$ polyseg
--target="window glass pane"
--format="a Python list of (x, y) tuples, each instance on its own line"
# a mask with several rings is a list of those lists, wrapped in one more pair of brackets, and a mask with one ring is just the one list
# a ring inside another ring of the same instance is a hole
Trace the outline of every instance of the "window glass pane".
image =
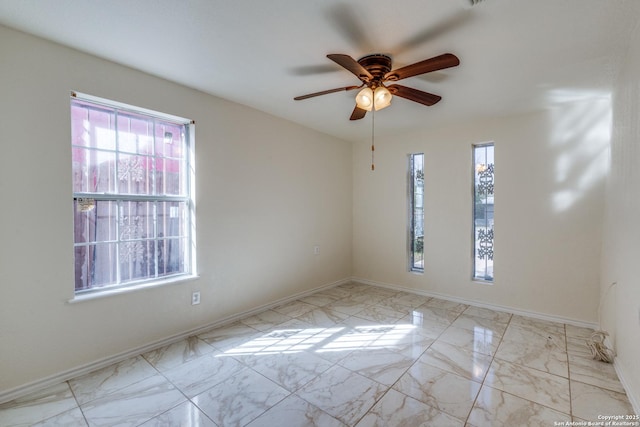
[(117, 281), (116, 258), (116, 243), (108, 243), (85, 246), (76, 246), (75, 251), (75, 290), (78, 291), (109, 285)]
[(74, 147), (72, 151), (73, 192), (80, 192), (111, 193), (115, 192), (115, 172), (116, 156), (114, 152), (96, 150)]
[(153, 263), (155, 247), (154, 213), (155, 209), (154, 202), (127, 201), (120, 203), (119, 208), (120, 212), (118, 220), (119, 228), (119, 237), (118, 254), (120, 265), (120, 275), (122, 282), (136, 279), (143, 279), (155, 276), (155, 269)]
[(119, 237), (121, 241), (136, 240), (156, 237), (154, 228), (155, 218), (155, 202), (131, 201), (122, 201), (119, 206), (120, 211), (118, 220), (119, 222)]
[(136, 154), (153, 154), (154, 145), (153, 138), (154, 120), (149, 118), (129, 113), (119, 113), (117, 119), (118, 143), (118, 151)]
[(74, 101), (71, 108), (72, 124), (71, 130), (72, 132), (72, 145), (109, 150), (116, 150), (115, 125), (115, 111), (99, 107), (91, 107), (86, 103)]
[(186, 243), (187, 241), (184, 237), (179, 239), (166, 239), (158, 240), (158, 255), (157, 253), (158, 271), (158, 275), (168, 275), (185, 272), (185, 265)]
[(102, 242), (113, 241), (117, 240), (116, 215), (116, 203), (111, 201), (98, 201), (93, 199), (89, 199), (85, 201), (80, 201), (76, 199), (74, 202), (74, 243)]
[(152, 189), (153, 163), (151, 158), (144, 156), (140, 156), (124, 154), (119, 154), (117, 166), (118, 192), (124, 194), (139, 194), (148, 195), (153, 194)]
[(184, 160), (165, 158), (157, 158), (155, 162), (156, 190), (157, 194), (170, 195), (183, 195), (187, 193), (186, 185)]
[(410, 157), (410, 181), (409, 185), (410, 189), (410, 233), (409, 237), (410, 241), (410, 269), (413, 271), (424, 271), (424, 166), (424, 154), (412, 154)]
[(182, 127), (172, 123), (157, 121), (155, 127), (155, 154), (158, 156), (168, 157), (182, 159), (184, 154), (182, 149), (182, 140), (185, 136)]
[(118, 245), (120, 268), (120, 277), (122, 282), (145, 279), (145, 278), (154, 277), (154, 266), (152, 265), (155, 251), (155, 241), (151, 240), (139, 240), (137, 241), (126, 241), (122, 242)]
[(187, 205), (183, 202), (158, 202), (157, 208), (158, 210), (157, 225), (158, 233), (158, 237), (183, 237), (186, 235)]
[(494, 251), (494, 168), (494, 144), (475, 145), (473, 154), (474, 162), (474, 206), (473, 217), (474, 239), (474, 279), (493, 281)]

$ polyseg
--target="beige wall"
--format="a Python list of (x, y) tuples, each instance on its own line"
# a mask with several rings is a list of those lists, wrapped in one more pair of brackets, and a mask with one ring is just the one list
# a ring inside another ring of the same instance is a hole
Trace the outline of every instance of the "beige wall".
[[(348, 278), (351, 272), (351, 144), (282, 120), (58, 45), (0, 27), (0, 241), (0, 392), (169, 337), (288, 296)], [(74, 278), (72, 228), (69, 92), (74, 90), (196, 120), (198, 280), (75, 304), (66, 302), (73, 297)], [(202, 304), (190, 306), (191, 290), (201, 290)], [(313, 245), (321, 245), (321, 255), (313, 256)]]
[[(613, 109), (614, 113), (611, 152), (611, 169), (607, 189), (607, 199), (605, 215), (602, 278), (600, 292), (602, 296), (602, 328), (611, 334), (611, 341), (617, 353), (616, 365), (625, 380), (626, 389), (636, 409), (640, 410), (640, 295), (640, 276), (638, 267), (640, 260), (640, 68), (640, 45), (631, 43), (626, 63), (620, 75), (614, 96)], [(637, 40), (640, 33), (639, 26), (633, 39)]]
[[(506, 308), (585, 322), (597, 322), (597, 317), (604, 179), (606, 173), (610, 122), (610, 103), (606, 98), (582, 103), (566, 103), (544, 112), (466, 123), (456, 127), (379, 139), (376, 143), (376, 171), (370, 172), (369, 141), (354, 146), (354, 277)], [(472, 144), (495, 141), (496, 176), (495, 233), (495, 284), (489, 285), (471, 282)], [(407, 155), (413, 152), (425, 152), (425, 274), (409, 273), (407, 261)]]

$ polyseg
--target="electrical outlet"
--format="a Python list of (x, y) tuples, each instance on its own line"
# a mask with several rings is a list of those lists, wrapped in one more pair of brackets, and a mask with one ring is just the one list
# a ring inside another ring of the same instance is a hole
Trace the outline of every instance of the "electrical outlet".
[(192, 293), (192, 297), (191, 304), (194, 305), (200, 304), (201, 300), (201, 296), (200, 291), (196, 291)]
[(315, 245), (313, 248), (313, 251), (314, 255), (319, 255), (320, 253), (320, 247), (319, 245)]

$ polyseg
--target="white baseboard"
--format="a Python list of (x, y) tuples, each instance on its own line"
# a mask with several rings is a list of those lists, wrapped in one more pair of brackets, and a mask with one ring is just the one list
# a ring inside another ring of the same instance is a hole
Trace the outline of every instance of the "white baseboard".
[(588, 322), (560, 316), (557, 316), (500, 305), (481, 302), (474, 300), (456, 297), (444, 294), (409, 288), (387, 283), (374, 281), (357, 277), (352, 277), (351, 281), (395, 290), (408, 292), (430, 297), (433, 297), (477, 307), (490, 309), (496, 311), (505, 312), (531, 318), (548, 321), (569, 324), (575, 326), (594, 329), (598, 329), (597, 323)]
[(0, 391), (0, 404), (20, 398), (43, 389), (86, 374), (122, 361), (157, 349), (184, 339), (190, 336), (197, 335), (211, 329), (231, 323), (241, 319), (312, 294), (320, 291), (351, 282), (350, 277), (341, 280), (320, 286), (307, 291), (300, 292), (289, 296), (219, 320), (163, 339), (79, 366), (55, 374), (12, 389)]
[(628, 398), (631, 404), (636, 415), (640, 415), (640, 396), (635, 395), (632, 391), (633, 390), (629, 381), (630, 376), (626, 372), (622, 365), (619, 363), (617, 358), (614, 362), (614, 367), (621, 383), (626, 392)]

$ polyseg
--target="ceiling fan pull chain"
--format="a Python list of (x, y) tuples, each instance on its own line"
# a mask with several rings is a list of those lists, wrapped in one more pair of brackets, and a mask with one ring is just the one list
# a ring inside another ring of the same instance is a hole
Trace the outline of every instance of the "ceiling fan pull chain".
[(374, 161), (375, 145), (374, 133), (375, 131), (375, 108), (372, 108), (372, 132), (371, 153), (371, 170), (374, 171), (375, 169)]

